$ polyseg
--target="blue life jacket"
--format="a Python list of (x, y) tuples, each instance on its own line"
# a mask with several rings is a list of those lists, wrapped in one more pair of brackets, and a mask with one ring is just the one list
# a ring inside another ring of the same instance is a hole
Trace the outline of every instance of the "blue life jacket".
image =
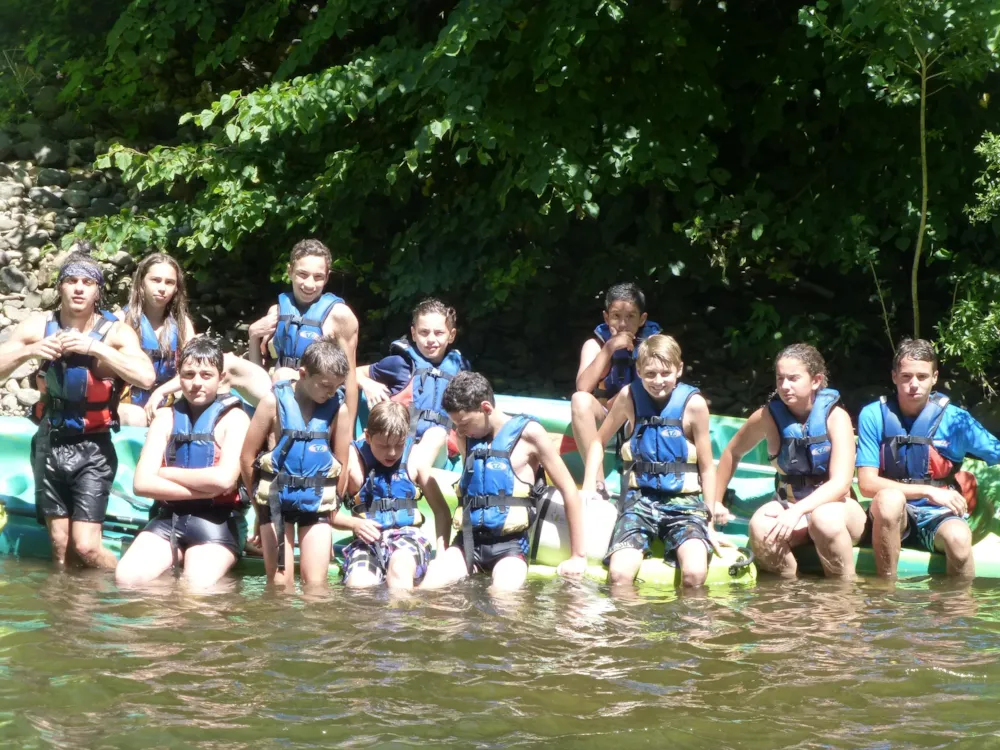
[[(601, 398), (611, 398), (637, 379), (636, 366), (640, 344), (649, 337), (660, 333), (662, 329), (656, 322), (648, 321), (637, 331), (634, 341), (634, 346), (631, 352), (624, 348), (615, 351), (612, 356), (609, 373), (598, 386), (597, 393)], [(601, 323), (594, 331), (595, 338), (603, 344), (607, 342), (612, 336), (611, 329), (607, 323)]]
[[(156, 378), (153, 389), (168, 381), (176, 375), (176, 357), (179, 344), (178, 329), (176, 321), (170, 316), (165, 323), (169, 332), (169, 350), (165, 352), (161, 349), (159, 340), (153, 328), (146, 315), (142, 314), (140, 324), (141, 349), (151, 359), (156, 374)], [(144, 389), (133, 386), (129, 386), (130, 403), (141, 406), (145, 406), (149, 399), (152, 389)], [(129, 311), (127, 305), (122, 312)]]
[(325, 293), (304, 311), (295, 303), (294, 295), (282, 292), (279, 296), (279, 314), (277, 326), (272, 341), (277, 362), (277, 366), (297, 368), (306, 348), (314, 341), (323, 335), (323, 324), (335, 305), (345, 300), (331, 293)]
[[(460, 506), (463, 545), (467, 565), (472, 568), (474, 534), (479, 540), (512, 535), (527, 530), (532, 522), (537, 498), (545, 486), (544, 473), (539, 472), (534, 485), (526, 490), (513, 471), (511, 455), (524, 430), (533, 418), (523, 415), (512, 415), (492, 439), (488, 437), (466, 439), (466, 454), (457, 492)], [(525, 508), (523, 513), (511, 513), (515, 509)]]
[(683, 427), (683, 416), (688, 401), (699, 389), (687, 384), (677, 383), (664, 406), (658, 407), (639, 380), (629, 386), (635, 413), (634, 427), (628, 441), (630, 457), (624, 468), (626, 476), (622, 482), (621, 504), (626, 505), (626, 490), (634, 483), (639, 495), (682, 495), (686, 473), (698, 472), (698, 466), (690, 461), (688, 446)]
[(424, 519), (417, 507), (418, 489), (410, 477), (407, 466), (411, 448), (413, 444), (412, 439), (407, 439), (403, 452), (398, 462), (392, 466), (385, 466), (374, 455), (367, 441), (359, 440), (354, 443), (366, 478), (351, 508), (353, 514), (375, 521), (385, 530), (400, 527), (421, 525)]
[[(41, 364), (40, 372), (44, 373), (45, 393), (34, 414), (39, 422), (44, 416), (53, 432), (63, 436), (90, 433), (100, 433), (119, 429), (117, 408), (123, 382), (115, 377), (103, 378), (94, 374), (97, 361), (92, 355), (71, 353)], [(95, 340), (103, 342), (118, 320), (108, 311), (99, 311), (99, 318), (88, 335)], [(53, 336), (63, 328), (57, 311), (49, 315), (45, 329), (45, 337)]]
[[(234, 396), (222, 396), (206, 407), (202, 413), (193, 422), (190, 404), (185, 398), (179, 398), (173, 405), (173, 427), (164, 456), (164, 464), (169, 467), (188, 469), (201, 469), (217, 465), (221, 456), (214, 433), (219, 422), (226, 413), (240, 406), (240, 400)], [(211, 499), (211, 505), (236, 508), (243, 505), (235, 485), (231, 490)], [(182, 501), (175, 504), (182, 509), (188, 501)]]
[(412, 377), (410, 383), (391, 399), (410, 406), (410, 435), (418, 439), (431, 427), (439, 425), (449, 429), (453, 426), (442, 406), (443, 393), (449, 382), (460, 372), (466, 368), (462, 356), (458, 350), (450, 348), (440, 363), (436, 365), (427, 360), (409, 339), (403, 338), (392, 343), (389, 352), (403, 356), (411, 363)]
[[(811, 411), (804, 427), (777, 395), (768, 402), (768, 410), (779, 430), (781, 441), (777, 461), (779, 471), (775, 476), (776, 486), (780, 495), (783, 487), (787, 487), (784, 494), (789, 502), (804, 497), (829, 478), (829, 462), (832, 447), (827, 426), (829, 414), (839, 401), (840, 392), (826, 387), (816, 393)], [(787, 497), (789, 488), (793, 497)]]
[[(945, 477), (933, 477), (930, 466), (930, 451), (933, 446), (933, 438), (943, 418), (949, 397), (934, 391), (908, 432), (903, 426), (897, 399), (883, 396), (880, 400), (883, 425), (883, 436), (880, 451), (881, 475), (899, 482), (937, 484), (946, 484)], [(961, 464), (952, 464), (956, 471)]]
[(336, 486), (340, 468), (330, 449), (331, 427), (343, 402), (343, 391), (339, 390), (329, 401), (317, 405), (307, 425), (304, 420), (295, 397), (293, 384), (288, 380), (274, 384), (273, 391), (277, 401), (279, 437), (274, 449), (260, 460), (261, 475), (257, 496), (258, 502), (268, 504), (272, 511), (272, 520), (282, 512), (291, 511), (313, 513), (336, 510)]

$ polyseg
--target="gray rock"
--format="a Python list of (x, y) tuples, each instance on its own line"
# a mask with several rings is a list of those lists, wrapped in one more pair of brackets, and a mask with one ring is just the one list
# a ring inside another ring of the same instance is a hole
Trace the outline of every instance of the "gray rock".
[(14, 370), (8, 377), (16, 380), (20, 380), (30, 376), (38, 367), (38, 361), (33, 359), (27, 361)]
[(4, 386), (4, 390), (10, 393), (16, 392), (20, 387), (16, 379), (11, 379), (6, 382)]
[(29, 199), (37, 205), (47, 208), (61, 208), (64, 204), (61, 198), (49, 189), (36, 187), (29, 190), (28, 195)]
[(89, 193), (92, 198), (104, 198), (109, 196), (112, 191), (111, 185), (106, 182), (99, 182), (90, 189)]
[(13, 308), (7, 303), (2, 309), (4, 316), (8, 318), (14, 323), (18, 323), (22, 322), (31, 315), (31, 311), (19, 308)]
[(7, 393), (0, 401), (0, 406), (10, 413), (18, 412), (21, 408), (15, 394), (11, 393)]
[(61, 115), (52, 122), (52, 127), (56, 133), (68, 139), (84, 137), (90, 135), (90, 128), (71, 113), (68, 112)]
[[(42, 297), (40, 292), (33, 290), (27, 293), (24, 300), (24, 304), (25, 308), (33, 310), (42, 308)], [(29, 282), (31, 276), (29, 274)], [(36, 280), (35, 279), (37, 285), (37, 278)]]
[(31, 106), (34, 113), (44, 118), (52, 118), (59, 114), (63, 109), (63, 105), (58, 98), (60, 88), (55, 86), (44, 86), (37, 91), (32, 99)]
[(0, 268), (0, 288), (6, 292), (13, 293), (21, 292), (27, 287), (28, 281), (27, 277), (22, 271), (11, 265)]
[(24, 388), (18, 390), (15, 394), (16, 400), (20, 405), (28, 407), (32, 406), (40, 400), (41, 396), (40, 392), (32, 388)]
[(118, 205), (106, 198), (94, 198), (91, 202), (89, 208), (86, 212), (88, 216), (104, 216), (118, 213), (120, 209)]
[(61, 169), (49, 168), (41, 168), (36, 177), (36, 184), (39, 186), (54, 186), (66, 187), (70, 182), (72, 178), (69, 172)]
[(24, 301), (21, 299), (13, 299), (5, 301), (5, 305), (9, 306), (15, 309), (21, 309), (25, 307)]
[(38, 231), (25, 237), (21, 243), (21, 248), (41, 248), (49, 242), (50, 238), (49, 232), (42, 230), (44, 231)]
[(41, 251), (37, 248), (30, 248), (25, 252), (24, 260), (28, 263), (33, 266), (37, 265), (41, 257)]
[(122, 270), (126, 270), (135, 265), (135, 262), (131, 255), (125, 250), (118, 250), (111, 259), (111, 263), (118, 268)]
[(67, 148), (61, 143), (43, 138), (31, 142), (32, 154), (34, 160), (38, 166), (59, 166), (65, 163), (67, 155)]
[(8, 258), (12, 260), (15, 259), (13, 254), (20, 245), (23, 240), (23, 232), (19, 231), (13, 231), (6, 235), (5, 239), (12, 249), (7, 251)]
[(0, 130), (0, 160), (8, 157), (13, 150), (13, 141), (6, 133)]
[(0, 182), (0, 198), (7, 199), (23, 197), (25, 190), (23, 185), (17, 182), (6, 182)]
[(0, 232), (6, 232), (17, 228), (19, 224), (15, 219), (7, 217), (0, 216)]
[(39, 281), (36, 274), (33, 272), (27, 272), (26, 275), (28, 279), (26, 290), (29, 293), (35, 293), (39, 286)]
[(69, 150), (72, 155), (76, 156), (86, 163), (93, 160), (95, 156), (95, 140), (92, 136), (87, 138), (73, 139), (68, 142)]
[(59, 301), (59, 292), (55, 289), (47, 288), (41, 290), (41, 297), (40, 308), (44, 310), (50, 310), (55, 308)]
[(9, 327), (3, 330), (0, 330), (0, 345), (8, 340), (9, 340), (12, 335), (13, 331), (13, 327)]
[(41, 138), (43, 129), (41, 124), (36, 122), (25, 122), (18, 125), (17, 130), (22, 139), (26, 141), (32, 141)]
[(33, 160), (33, 149), (31, 141), (23, 141), (15, 144), (13, 148), (14, 154), (19, 160)]
[(84, 190), (68, 189), (62, 193), (62, 200), (67, 204), (75, 208), (85, 208), (89, 207), (91, 200), (88, 192)]

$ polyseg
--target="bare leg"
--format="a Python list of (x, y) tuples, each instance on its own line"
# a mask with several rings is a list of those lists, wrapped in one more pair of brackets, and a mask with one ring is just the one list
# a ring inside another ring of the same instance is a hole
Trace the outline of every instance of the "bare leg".
[[(309, 526), (299, 528), (300, 574), (304, 586), (316, 587), (320, 586), (324, 587), (328, 585), (329, 569), (332, 553), (332, 527), (326, 523), (316, 523)], [(286, 546), (286, 556), (289, 554)]]
[(902, 538), (907, 528), (906, 499), (901, 491), (893, 489), (885, 489), (876, 493), (871, 505), (873, 520), (873, 532), (872, 541), (875, 558), (877, 575), (881, 577), (896, 577)]
[(158, 578), (171, 567), (173, 561), (170, 542), (152, 533), (143, 531), (139, 534), (118, 563), (115, 572), (116, 584), (122, 588), (140, 586)]
[(491, 589), (495, 592), (511, 591), (519, 589), (523, 586), (527, 576), (528, 566), (527, 561), (520, 557), (512, 556), (501, 560), (493, 567)]
[(379, 585), (381, 581), (375, 573), (368, 568), (354, 570), (345, 580), (345, 585), (350, 588), (370, 588)]
[(387, 573), (387, 584), (390, 589), (405, 590), (414, 589), (414, 579), (417, 569), (417, 562), (412, 554), (404, 549), (399, 549), (390, 556)]
[(752, 517), (749, 526), (749, 537), (756, 563), (760, 569), (786, 577), (794, 577), (797, 573), (797, 562), (792, 552), (792, 547), (803, 543), (807, 537), (807, 522), (804, 517), (800, 523), (801, 528), (797, 528), (789, 542), (776, 545), (772, 542), (764, 541), (774, 525), (777, 517), (784, 509), (782, 505), (776, 501), (771, 501), (757, 510)]
[(609, 562), (609, 575), (608, 580), (612, 588), (621, 587), (631, 587), (638, 572), (644, 557), (643, 551), (639, 549), (627, 548), (615, 551), (611, 556)]
[(815, 544), (825, 575), (831, 577), (853, 578), (855, 574), (853, 547), (854, 543), (859, 540), (865, 524), (864, 511), (856, 501), (849, 498), (842, 502), (825, 503), (811, 513), (809, 521), (809, 535)]
[(970, 526), (961, 519), (956, 518), (942, 522), (937, 531), (934, 538), (935, 549), (944, 553), (947, 559), (947, 573), (952, 576), (972, 579), (975, 575), (975, 563), (972, 551), (972, 536)]
[[(260, 538), (266, 573), (268, 583), (274, 583), (286, 587), (292, 586), (294, 582), (294, 524), (285, 524), (286, 545), (285, 550), (285, 564), (283, 573), (277, 570), (277, 557), (278, 549), (275, 531), (273, 523), (260, 524)], [(291, 540), (288, 539), (291, 534)]]
[(65, 568), (67, 560), (67, 551), (69, 546), (70, 534), (70, 523), (69, 518), (63, 517), (54, 517), (50, 516), (46, 518), (46, 523), (50, 538), (52, 547), (52, 556), (57, 565)]
[(676, 550), (678, 566), (681, 572), (682, 585), (686, 588), (703, 586), (707, 578), (710, 556), (710, 551), (701, 539), (689, 539), (680, 545)]
[(114, 570), (117, 565), (117, 560), (114, 554), (102, 545), (102, 527), (100, 523), (73, 521), (70, 525), (70, 534), (73, 548), (86, 567)]
[(599, 427), (607, 414), (607, 410), (592, 394), (578, 391), (572, 395), (571, 404), (571, 419), (573, 435), (576, 441), (578, 451), (585, 463), (591, 443), (596, 439)]
[(435, 558), (429, 563), (427, 572), (420, 586), (421, 589), (431, 589), (445, 587), (469, 576), (469, 571), (465, 561), (464, 554), (461, 548), (456, 546), (447, 548), (443, 553), (439, 551)]
[(148, 425), (145, 409), (135, 404), (119, 404), (118, 411), (120, 421), (123, 426), (143, 427), (147, 427)]
[(236, 555), (228, 548), (221, 544), (200, 544), (188, 548), (185, 554), (183, 577), (190, 588), (196, 590), (202, 590), (211, 588), (230, 570), (237, 560)]

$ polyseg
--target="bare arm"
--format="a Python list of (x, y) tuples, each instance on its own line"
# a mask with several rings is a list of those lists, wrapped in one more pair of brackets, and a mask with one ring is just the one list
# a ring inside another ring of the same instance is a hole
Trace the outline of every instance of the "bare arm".
[(263, 367), (265, 363), (261, 350), (263, 341), (274, 334), (277, 326), (278, 312), (278, 305), (272, 305), (264, 316), (253, 323), (249, 328), (248, 356), (251, 362)]
[(716, 497), (716, 469), (713, 458), (710, 434), (710, 416), (707, 401), (699, 394), (694, 394), (690, 399), (685, 410), (684, 420), (689, 421), (692, 440), (696, 450), (703, 497), (708, 505), (709, 510), (714, 513), (714, 504), (711, 499)]
[(607, 444), (624, 423), (629, 420), (632, 414), (632, 401), (630, 391), (627, 389), (622, 391), (615, 400), (607, 417), (599, 429), (597, 437), (591, 445), (587, 457), (584, 476), (583, 489), (592, 492), (596, 490), (598, 482), (603, 480), (604, 449)]
[(902, 483), (879, 475), (879, 469), (875, 467), (858, 467), (857, 471), (859, 488), (864, 496), (872, 499), (879, 491), (890, 489), (900, 491), (908, 501), (925, 498), (938, 505), (952, 509), (955, 513), (962, 515), (968, 511), (967, 503), (963, 495), (948, 487), (937, 487), (929, 485)]
[(232, 409), (223, 416), (216, 428), (216, 439), (221, 451), (220, 461), (214, 466), (196, 469), (186, 469), (174, 467), (164, 467), (159, 470), (160, 476), (185, 487), (201, 498), (212, 497), (233, 490), (240, 476), (240, 466), (241, 450), (250, 422), (246, 414), (240, 409)]
[(136, 495), (166, 502), (199, 499), (191, 490), (160, 475), (165, 451), (173, 428), (173, 410), (168, 408), (157, 410), (149, 429), (134, 474), (133, 491)]
[(254, 467), (257, 457), (267, 444), (267, 440), (276, 418), (276, 401), (273, 394), (269, 394), (258, 405), (247, 431), (240, 454), (240, 472), (245, 486), (251, 491), (254, 486)]
[(581, 347), (580, 359), (576, 381), (576, 390), (590, 393), (594, 390), (609, 370), (612, 352), (608, 351), (606, 346), (602, 346), (597, 340), (590, 338)]
[(46, 315), (33, 315), (15, 327), (10, 338), (0, 346), (0, 379), (5, 379), (20, 366), (30, 359), (37, 358), (48, 360), (57, 358), (63, 351), (56, 335), (44, 338)]
[(730, 440), (722, 452), (716, 471), (715, 495), (711, 496), (706, 493), (706, 500), (711, 497), (712, 501), (710, 507), (715, 514), (715, 508), (721, 506), (728, 486), (735, 472), (736, 467), (743, 457), (762, 441), (766, 439), (767, 429), (767, 422), (771, 419), (766, 413), (766, 409), (762, 407), (753, 413)]
[(547, 433), (539, 423), (531, 422), (525, 429), (522, 436), (534, 450), (541, 464), (562, 496), (570, 534), (570, 547), (572, 556), (578, 558), (586, 558), (584, 515), (581, 502), (576, 485), (567, 467), (555, 449)]
[[(358, 320), (347, 304), (337, 303), (324, 323), (324, 334), (334, 336), (344, 351), (348, 361), (348, 372), (345, 384), (346, 397), (345, 402), (347, 407), (346, 420), (342, 416), (338, 417), (338, 422), (345, 422), (350, 436), (354, 434), (354, 426), (358, 411), (358, 382), (356, 372), (356, 354), (358, 338)], [(347, 464), (347, 450), (350, 443), (349, 438), (345, 444), (334, 450), (342, 466)], [(338, 486), (338, 494), (342, 494), (346, 488), (346, 475)]]
[(104, 342), (90, 339), (89, 353), (109, 368), (120, 378), (131, 384), (144, 389), (151, 389), (155, 384), (155, 370), (150, 359), (142, 350), (138, 336), (131, 328), (121, 323), (115, 323), (111, 332)]
[(228, 352), (224, 357), (224, 371), (230, 387), (238, 392), (248, 403), (255, 406), (270, 393), (272, 384), (267, 372), (260, 366)]
[(338, 505), (342, 497), (346, 496), (350, 477), (346, 469), (349, 465), (354, 422), (348, 403), (342, 403), (331, 429), (331, 440), (334, 456), (342, 468), (337, 487)]

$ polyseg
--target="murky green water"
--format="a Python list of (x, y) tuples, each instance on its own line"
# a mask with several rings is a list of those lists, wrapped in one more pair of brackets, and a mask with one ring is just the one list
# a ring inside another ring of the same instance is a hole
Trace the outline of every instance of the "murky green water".
[(57, 574), (44, 563), (1, 560), (0, 565), (0, 739), (4, 747), (138, 748), (169, 747), (227, 748), (406, 747), (435, 744), (459, 747), (904, 748), (1000, 747), (1000, 586), (988, 583), (960, 587), (943, 580), (887, 588), (871, 581), (845, 586), (817, 580), (784, 583), (767, 580), (754, 589), (696, 596), (652, 595), (617, 601), (596, 585), (546, 581), (505, 599), (492, 598), (479, 580), (447, 592), (390, 598), (387, 593), (353, 594), (338, 588), (314, 598), (265, 591), (259, 579), (245, 579), (210, 597), (187, 594), (170, 583), (144, 594), (122, 593), (102, 574)]

